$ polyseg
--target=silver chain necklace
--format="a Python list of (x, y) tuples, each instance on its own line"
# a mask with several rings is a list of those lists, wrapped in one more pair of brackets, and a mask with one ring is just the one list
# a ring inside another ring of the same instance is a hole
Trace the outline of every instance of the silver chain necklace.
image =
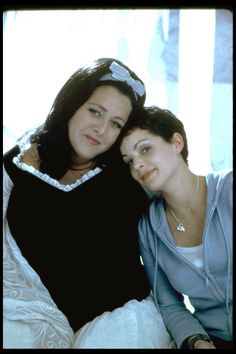
[(180, 232), (185, 232), (184, 221), (189, 212), (194, 204), (198, 193), (199, 183), (199, 176), (197, 176), (196, 179), (196, 189), (194, 197), (182, 221), (179, 220), (174, 213), (171, 208), (167, 205), (167, 206), (171, 213), (173, 217), (174, 217), (178, 224), (176, 228), (177, 231)]

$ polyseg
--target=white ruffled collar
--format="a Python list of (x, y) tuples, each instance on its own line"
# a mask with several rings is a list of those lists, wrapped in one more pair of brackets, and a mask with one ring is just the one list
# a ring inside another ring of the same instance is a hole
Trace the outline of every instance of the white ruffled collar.
[(13, 163), (19, 168), (30, 173), (39, 178), (45, 182), (65, 192), (67, 192), (71, 191), (94, 176), (102, 171), (102, 169), (98, 167), (94, 168), (94, 169), (89, 171), (85, 174), (82, 177), (72, 184), (65, 185), (60, 183), (60, 182), (55, 179), (52, 178), (47, 174), (41, 172), (32, 166), (20, 161), (25, 151), (25, 149), (23, 149), (18, 155), (13, 158)]

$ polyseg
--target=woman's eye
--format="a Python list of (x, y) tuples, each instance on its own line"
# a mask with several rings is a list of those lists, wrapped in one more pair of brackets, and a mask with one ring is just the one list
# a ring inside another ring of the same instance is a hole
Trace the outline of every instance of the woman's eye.
[(89, 111), (91, 113), (95, 116), (98, 117), (100, 117), (101, 113), (98, 111), (92, 108), (90, 108)]
[(113, 121), (112, 123), (114, 127), (120, 129), (121, 130), (123, 128), (121, 124), (116, 121)]
[(141, 152), (145, 154), (146, 153), (150, 150), (150, 147), (146, 147), (142, 149)]

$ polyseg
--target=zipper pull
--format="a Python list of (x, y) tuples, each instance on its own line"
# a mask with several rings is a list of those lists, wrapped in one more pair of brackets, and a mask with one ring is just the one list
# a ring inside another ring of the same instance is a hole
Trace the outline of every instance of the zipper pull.
[(209, 286), (209, 280), (207, 275), (205, 271), (202, 273), (204, 273), (206, 285)]

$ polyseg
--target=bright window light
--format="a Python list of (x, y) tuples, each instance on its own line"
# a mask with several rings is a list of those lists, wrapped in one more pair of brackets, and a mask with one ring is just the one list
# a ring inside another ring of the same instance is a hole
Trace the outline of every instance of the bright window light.
[(44, 122), (56, 95), (65, 82), (78, 67), (100, 57), (112, 57), (121, 60), (136, 72), (145, 83), (147, 92), (146, 105), (156, 105), (170, 110), (183, 121), (187, 132), (189, 147), (189, 162), (191, 170), (200, 173), (232, 167), (232, 15), (228, 10), (213, 9), (119, 9), (98, 9), (94, 10), (49, 10), (5, 11), (3, 15), (3, 148), (4, 152), (11, 148), (22, 134)]

